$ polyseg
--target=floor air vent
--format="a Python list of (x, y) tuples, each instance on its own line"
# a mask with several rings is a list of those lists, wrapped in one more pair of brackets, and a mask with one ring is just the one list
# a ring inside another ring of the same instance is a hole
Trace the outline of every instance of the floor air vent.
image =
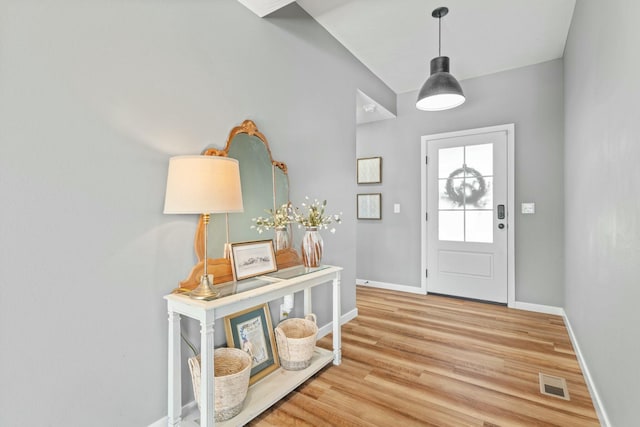
[(566, 382), (564, 378), (552, 376), (547, 374), (539, 373), (540, 388), (540, 392), (545, 395), (556, 397), (566, 400), (569, 400), (569, 395)]

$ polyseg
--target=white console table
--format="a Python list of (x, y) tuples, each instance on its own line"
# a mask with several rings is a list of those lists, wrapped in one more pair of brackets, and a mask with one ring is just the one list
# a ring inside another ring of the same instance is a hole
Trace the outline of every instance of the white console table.
[(326, 266), (311, 268), (296, 266), (272, 274), (238, 282), (232, 282), (215, 286), (222, 292), (220, 297), (210, 301), (195, 300), (183, 294), (171, 294), (164, 297), (167, 301), (169, 319), (168, 384), (168, 427), (180, 426), (182, 422), (181, 379), (181, 348), (180, 325), (181, 315), (198, 320), (201, 326), (201, 394), (200, 427), (209, 427), (215, 425), (214, 414), (214, 326), (216, 320), (248, 308), (300, 291), (304, 291), (304, 314), (312, 313), (311, 288), (324, 283), (332, 282), (333, 290), (333, 352), (316, 347), (311, 366), (303, 371), (286, 371), (281, 368), (257, 382), (250, 387), (242, 412), (228, 421), (218, 423), (218, 426), (236, 426), (243, 425), (258, 415), (297, 387), (331, 361), (336, 365), (341, 364), (341, 340), (340, 319), (341, 315), (340, 292), (340, 267)]

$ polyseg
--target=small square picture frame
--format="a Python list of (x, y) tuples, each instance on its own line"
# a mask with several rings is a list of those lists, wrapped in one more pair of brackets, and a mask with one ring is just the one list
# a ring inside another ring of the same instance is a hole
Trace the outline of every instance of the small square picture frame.
[(265, 303), (233, 314), (225, 317), (224, 321), (227, 342), (227, 346), (240, 349), (248, 353), (252, 358), (252, 366), (250, 376), (250, 385), (273, 372), (280, 366), (270, 312), (268, 305)]
[(357, 194), (357, 219), (368, 220), (380, 220), (382, 216), (381, 215), (381, 193), (368, 193), (364, 194)]
[(231, 243), (231, 261), (234, 280), (241, 280), (277, 271), (277, 266), (274, 248), (272, 240), (263, 240), (259, 241), (255, 241)]
[(373, 184), (382, 183), (382, 157), (371, 157), (367, 158), (357, 158), (357, 184)]

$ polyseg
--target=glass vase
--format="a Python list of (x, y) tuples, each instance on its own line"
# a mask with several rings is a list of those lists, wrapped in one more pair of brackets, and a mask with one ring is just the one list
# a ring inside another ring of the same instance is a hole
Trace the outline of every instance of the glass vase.
[(323, 241), (317, 227), (306, 227), (306, 231), (302, 241), (301, 248), (303, 263), (305, 267), (316, 267), (320, 266), (323, 250)]
[(291, 241), (290, 236), (288, 231), (288, 227), (284, 226), (285, 227), (275, 227), (275, 247), (276, 251), (287, 249), (291, 248)]

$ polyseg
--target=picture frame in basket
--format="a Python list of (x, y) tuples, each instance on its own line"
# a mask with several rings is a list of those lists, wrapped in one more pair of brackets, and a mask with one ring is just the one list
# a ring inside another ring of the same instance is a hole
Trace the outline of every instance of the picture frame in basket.
[(252, 277), (258, 276), (277, 271), (277, 266), (273, 240), (263, 240), (259, 241), (255, 241), (231, 243), (231, 254), (233, 275), (235, 280), (241, 280)]
[(247, 352), (252, 356), (252, 364), (250, 382), (252, 384), (273, 372), (280, 366), (268, 303), (265, 303), (233, 314), (225, 317), (224, 321), (227, 341), (227, 346), (238, 348)]

